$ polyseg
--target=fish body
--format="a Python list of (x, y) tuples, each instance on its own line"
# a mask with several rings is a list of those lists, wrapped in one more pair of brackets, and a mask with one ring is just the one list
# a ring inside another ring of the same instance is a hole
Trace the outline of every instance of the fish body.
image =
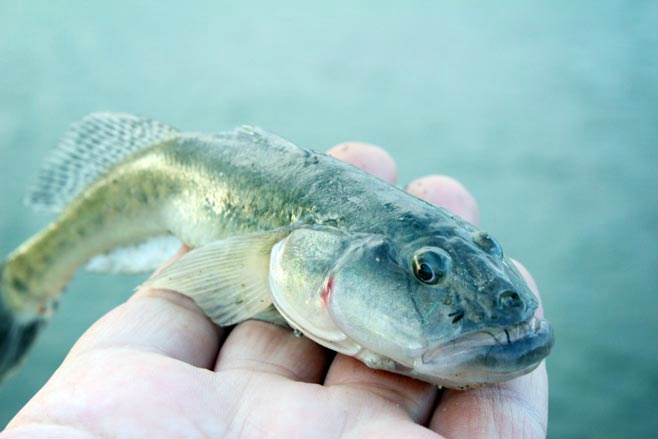
[(219, 325), (230, 325), (253, 317), (290, 326), (328, 348), (359, 358), (369, 366), (420, 378), (437, 384), (460, 388), (509, 379), (532, 370), (550, 351), (554, 338), (549, 323), (532, 317), (538, 302), (495, 239), (445, 210), (417, 198), (344, 162), (297, 146), (262, 129), (247, 127), (213, 135), (187, 134), (148, 119), (122, 114), (94, 113), (72, 127), (41, 174), (40, 181), (28, 198), (31, 205), (60, 212), (52, 223), (8, 256), (1, 267), (0, 300), (0, 375), (11, 370), (20, 362), (32, 341), (55, 308), (63, 288), (78, 269), (90, 261), (151, 238), (171, 235), (194, 249), (146, 283), (150, 286), (173, 289), (189, 296)]

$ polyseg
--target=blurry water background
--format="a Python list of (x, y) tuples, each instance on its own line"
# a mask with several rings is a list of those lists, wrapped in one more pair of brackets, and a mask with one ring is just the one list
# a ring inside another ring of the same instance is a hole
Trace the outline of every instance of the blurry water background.
[[(658, 437), (658, 294), (656, 276), (658, 269), (658, 3), (641, 1), (525, 2), (440, 2), (436, 1), (372, 2), (258, 2), (185, 1), (165, 6), (159, 1), (72, 2), (60, 1), (0, 2), (0, 251), (5, 255), (49, 220), (24, 208), (21, 199), (40, 162), (70, 123), (97, 109), (144, 114), (186, 130), (213, 132), (250, 122), (283, 135), (301, 145), (323, 150), (343, 140), (363, 140), (385, 146), (398, 161), (401, 184), (421, 175), (444, 172), (460, 179), (480, 201), (483, 227), (500, 239), (507, 253), (526, 263), (541, 287), (547, 315), (554, 324), (558, 342), (548, 364), (551, 389), (549, 437)], [(127, 298), (141, 277), (114, 278), (82, 273), (71, 283), (59, 310), (20, 371), (0, 387), (0, 422), (3, 426), (49, 377), (77, 337), (98, 317)]]

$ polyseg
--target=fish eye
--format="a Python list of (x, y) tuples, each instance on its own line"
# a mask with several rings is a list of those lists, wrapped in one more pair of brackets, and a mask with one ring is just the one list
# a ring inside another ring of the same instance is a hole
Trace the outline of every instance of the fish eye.
[(412, 266), (414, 274), (419, 281), (425, 284), (432, 285), (436, 284), (443, 280), (447, 274), (449, 268), (450, 260), (449, 256), (442, 249), (425, 247), (419, 250), (413, 255)]

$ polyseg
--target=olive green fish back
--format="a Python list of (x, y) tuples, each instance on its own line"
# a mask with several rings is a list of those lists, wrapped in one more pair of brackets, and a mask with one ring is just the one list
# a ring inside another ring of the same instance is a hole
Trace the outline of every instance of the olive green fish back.
[(121, 113), (96, 112), (71, 125), (48, 160), (44, 164), (39, 173), (36, 184), (30, 189), (25, 203), (39, 210), (58, 212), (77, 195), (111, 167), (125, 158), (136, 152), (179, 135), (179, 131), (171, 127), (148, 118)]

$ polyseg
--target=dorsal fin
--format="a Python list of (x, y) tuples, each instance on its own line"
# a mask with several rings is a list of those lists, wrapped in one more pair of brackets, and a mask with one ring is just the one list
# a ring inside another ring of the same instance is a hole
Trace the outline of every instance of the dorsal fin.
[(175, 137), (179, 134), (178, 130), (153, 120), (147, 118), (121, 113), (98, 112), (90, 114), (72, 125), (62, 138), (52, 155), (44, 164), (39, 173), (37, 182), (26, 197), (26, 204), (40, 210), (59, 211), (97, 178), (122, 159), (140, 150)]

